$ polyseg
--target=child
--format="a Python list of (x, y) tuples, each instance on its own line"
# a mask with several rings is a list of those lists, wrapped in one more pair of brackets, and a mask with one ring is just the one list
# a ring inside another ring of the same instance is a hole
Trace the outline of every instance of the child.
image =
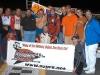
[(74, 64), (74, 68), (73, 72), (75, 72), (79, 75), (82, 73), (83, 69), (83, 61), (84, 63), (83, 50), (81, 44), (79, 42), (79, 36), (77, 34), (72, 37), (72, 41), (75, 46), (75, 51)]
[(53, 40), (52, 37), (48, 32), (49, 28), (48, 30), (48, 26), (44, 26), (43, 29), (43, 33), (40, 34), (36, 39), (37, 42), (42, 43), (50, 44), (50, 43), (54, 42), (54, 38)]
[(2, 55), (4, 62), (4, 64), (6, 64), (7, 52), (7, 42), (10, 40), (16, 40), (17, 39), (14, 34), (14, 30), (12, 29), (11, 28), (8, 32), (8, 35), (7, 33), (6, 38), (5, 36), (2, 40)]

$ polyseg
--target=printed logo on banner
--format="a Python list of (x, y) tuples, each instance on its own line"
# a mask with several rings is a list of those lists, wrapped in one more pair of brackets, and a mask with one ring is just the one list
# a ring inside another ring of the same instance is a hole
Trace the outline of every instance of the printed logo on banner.
[(45, 7), (37, 3), (33, 2), (32, 7), (33, 8), (31, 8), (34, 13), (38, 13), (39, 10), (42, 9), (45, 11), (47, 9)]
[(11, 60), (18, 60), (13, 64), (17, 64), (23, 62), (33, 62), (35, 60), (33, 59), (41, 58), (45, 58), (45, 56), (43, 54), (39, 53), (35, 53), (32, 51), (28, 49), (24, 49), (20, 47), (20, 43), (19, 42), (15, 42), (13, 45), (13, 47), (16, 51), (13, 59)]

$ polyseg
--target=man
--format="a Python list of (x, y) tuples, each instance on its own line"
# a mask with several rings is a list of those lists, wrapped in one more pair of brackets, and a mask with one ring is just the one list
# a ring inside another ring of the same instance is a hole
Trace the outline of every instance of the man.
[[(58, 44), (63, 44), (63, 31), (62, 33), (63, 29), (62, 31), (63, 26), (61, 24), (60, 26), (60, 30), (58, 38)], [(61, 9), (62, 13), (60, 16), (60, 20), (62, 23), (62, 19), (66, 16), (66, 7), (64, 6), (63, 5)]]
[(14, 31), (15, 30), (11, 29), (7, 32), (9, 33), (2, 39), (2, 55), (4, 62), (3, 60), (4, 64), (6, 64), (7, 54), (7, 42), (10, 40), (17, 40), (16, 36), (14, 35)]
[(87, 21), (86, 17), (85, 17), (81, 14), (83, 13), (82, 9), (77, 9), (76, 14), (77, 14), (79, 18), (78, 17), (78, 22), (76, 26), (76, 32), (74, 33), (78, 34), (78, 35), (80, 39), (81, 44), (83, 48), (84, 59), (85, 57), (86, 59), (85, 52), (85, 43), (84, 32), (84, 28)]
[(21, 25), (20, 23), (21, 27), (21, 30), (20, 28), (21, 32), (22, 41), (31, 42), (35, 42), (35, 38), (36, 30), (36, 22), (35, 18), (31, 15), (31, 11), (32, 10), (28, 9), (26, 11), (26, 16), (25, 17), (21, 19)]
[(77, 14), (79, 18), (78, 17), (78, 22), (76, 26), (76, 35), (77, 33), (79, 37), (83, 42), (84, 40), (84, 28), (87, 21), (86, 17), (85, 17), (81, 14), (83, 13), (81, 9), (77, 9)]
[(36, 30), (36, 37), (43, 32), (43, 26), (45, 26), (47, 22), (47, 18), (46, 13), (44, 16), (44, 10), (42, 9), (41, 8), (38, 12), (38, 18), (36, 18), (36, 25), (37, 29)]
[(21, 13), (21, 9), (19, 8), (16, 9), (16, 14), (15, 15), (11, 17), (11, 24), (10, 25), (11, 29), (14, 29), (16, 36), (17, 34), (18, 40), (19, 41), (21, 41), (21, 36), (20, 27), (20, 23), (21, 15), (20, 17)]
[(3, 29), (2, 38), (4, 38), (7, 34), (10, 28), (10, 24), (11, 16), (11, 9), (9, 8), (8, 7), (5, 11), (5, 15), (4, 13), (2, 17)]
[(57, 41), (58, 35), (60, 31), (60, 26), (61, 22), (60, 24), (60, 19), (59, 15), (57, 15), (55, 14), (55, 10), (56, 9), (52, 8), (50, 10), (51, 15), (48, 20), (48, 24), (49, 22), (48, 26), (49, 30), (48, 33), (53, 36), (54, 41), (55, 40), (54, 44), (57, 44)]
[[(2, 17), (3, 9), (4, 8), (0, 7), (0, 54), (1, 54), (1, 45), (2, 33), (3, 28), (2, 21)], [(1, 55), (0, 55), (0, 56), (1, 56)]]
[(79, 41), (79, 36), (77, 34), (73, 36), (72, 39), (73, 44), (75, 47), (75, 52), (74, 56), (75, 54), (74, 59), (74, 68), (73, 72), (76, 72), (78, 74), (76, 75), (81, 75), (81, 74), (83, 70), (84, 57), (83, 56), (83, 50), (81, 45)]
[(63, 18), (62, 22), (63, 28), (63, 35), (64, 43), (67, 44), (72, 44), (71, 37), (72, 39), (72, 37), (75, 33), (75, 29), (77, 22), (78, 19), (76, 15), (71, 12), (71, 6), (69, 5), (66, 6), (67, 15)]
[(37, 42), (42, 43), (49, 44), (54, 42), (54, 40), (50, 34), (48, 32), (49, 28), (48, 30), (48, 26), (44, 26), (43, 29), (43, 33), (40, 34), (36, 39)]
[(86, 74), (90, 74), (95, 73), (95, 69), (96, 59), (96, 51), (98, 47), (98, 43), (100, 42), (100, 26), (99, 21), (92, 17), (92, 14), (90, 10), (87, 10), (86, 13), (86, 17), (88, 21), (86, 25), (85, 32), (85, 37), (86, 43), (85, 47), (86, 57), (86, 61), (87, 67), (83, 69), (87, 71), (85, 71)]

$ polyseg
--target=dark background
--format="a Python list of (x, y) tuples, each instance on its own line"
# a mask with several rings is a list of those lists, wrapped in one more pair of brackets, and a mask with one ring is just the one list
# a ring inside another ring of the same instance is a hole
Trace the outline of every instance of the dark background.
[[(70, 5), (74, 8), (82, 8), (84, 10), (89, 9), (93, 11), (94, 12), (100, 12), (100, 5), (99, 0), (40, 0), (40, 4), (47, 6), (51, 5), (49, 6), (61, 7), (61, 6), (69, 4)], [(26, 8), (26, 0), (0, 0), (0, 6), (1, 6), (5, 8), (9, 7), (13, 10), (15, 10), (17, 8), (21, 8), (23, 10), (27, 9)]]

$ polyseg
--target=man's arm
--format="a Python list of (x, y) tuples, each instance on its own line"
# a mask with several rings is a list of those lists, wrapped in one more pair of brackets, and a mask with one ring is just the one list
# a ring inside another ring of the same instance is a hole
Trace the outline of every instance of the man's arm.
[(24, 37), (23, 28), (23, 26), (20, 26), (21, 36), (22, 37)]
[(21, 19), (20, 27), (21, 37), (24, 37), (23, 28), (23, 19)]
[(93, 23), (93, 28), (96, 33), (100, 35), (100, 25), (99, 21), (98, 22), (97, 20), (93, 21), (92, 25)]
[(78, 19), (76, 15), (74, 17), (74, 28), (73, 37), (75, 35), (77, 23), (78, 23)]
[(74, 32), (73, 37), (76, 33), (77, 35), (77, 25), (74, 25)]
[(63, 26), (63, 37), (65, 33), (65, 26)]

